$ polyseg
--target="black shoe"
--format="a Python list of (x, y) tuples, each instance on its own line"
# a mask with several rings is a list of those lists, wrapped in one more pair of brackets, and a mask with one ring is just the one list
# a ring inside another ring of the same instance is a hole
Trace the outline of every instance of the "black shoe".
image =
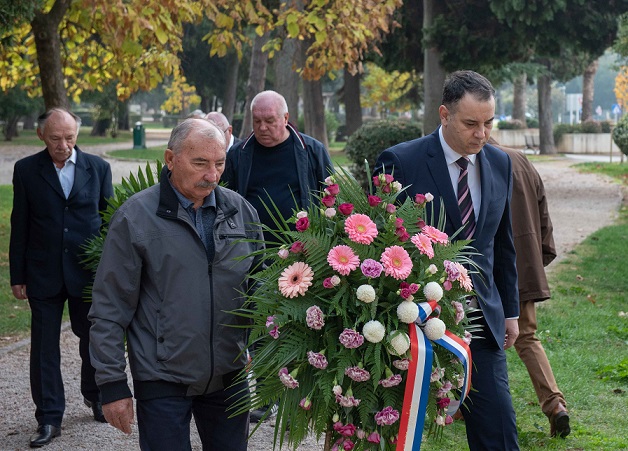
[(102, 409), (102, 405), (101, 402), (92, 402), (86, 399), (84, 399), (84, 404), (88, 407), (92, 408), (94, 419), (95, 421), (103, 423), (107, 423), (107, 421), (104, 416)]
[(41, 447), (47, 444), (54, 438), (60, 436), (61, 432), (61, 428), (50, 425), (40, 425), (38, 428), (36, 433), (31, 436), (30, 441), (30, 447), (33, 448)]
[(257, 423), (263, 420), (268, 420), (272, 418), (277, 414), (278, 410), (278, 404), (273, 404), (269, 406), (262, 406), (261, 408), (251, 411), (250, 416), (250, 423)]

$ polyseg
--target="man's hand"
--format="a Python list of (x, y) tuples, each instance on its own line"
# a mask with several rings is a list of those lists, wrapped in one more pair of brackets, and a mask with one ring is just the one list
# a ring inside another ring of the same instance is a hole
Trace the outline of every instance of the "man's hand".
[(132, 398), (125, 398), (107, 404), (103, 404), (103, 413), (108, 423), (126, 434), (130, 434), (132, 432), (131, 425), (135, 423), (134, 416), (133, 402)]
[(16, 299), (24, 300), (28, 299), (26, 288), (26, 285), (22, 284), (23, 285), (12, 285), (11, 288), (13, 294)]
[(505, 319), (505, 338), (504, 349), (507, 349), (513, 346), (519, 334), (518, 319)]

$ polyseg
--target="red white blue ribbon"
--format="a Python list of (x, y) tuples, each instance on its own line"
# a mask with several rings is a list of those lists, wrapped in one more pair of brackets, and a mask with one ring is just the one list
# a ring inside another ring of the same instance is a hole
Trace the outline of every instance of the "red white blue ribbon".
[(456, 401), (452, 401), (449, 406), (447, 414), (452, 415), (457, 411), (464, 401), (470, 390), (471, 384), (471, 375), (472, 365), (471, 352), (469, 346), (459, 337), (447, 330), (441, 339), (434, 341), (455, 355), (461, 362), (464, 368), (464, 376), (460, 399)]
[(396, 451), (420, 451), (428, 398), (433, 356), (432, 344), (425, 336), (419, 326), (414, 323), (409, 325), (410, 349), (411, 354), (406, 383)]
[[(432, 313), (441, 310), (436, 301), (419, 304), (419, 318), (416, 323), (409, 325), (410, 348), (411, 356), (407, 376), (396, 451), (420, 451), (428, 401), (433, 358), (432, 342), (424, 335), (418, 324), (423, 324)], [(460, 399), (450, 403), (447, 413), (452, 416), (464, 401), (470, 390), (471, 384), (471, 371), (472, 365), (471, 352), (468, 346), (461, 338), (446, 330), (444, 337), (434, 341), (455, 355), (462, 363), (464, 370), (464, 375)]]

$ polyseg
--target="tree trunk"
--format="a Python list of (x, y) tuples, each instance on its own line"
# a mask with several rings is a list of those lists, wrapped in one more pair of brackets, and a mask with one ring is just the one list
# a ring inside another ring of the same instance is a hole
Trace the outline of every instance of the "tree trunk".
[[(439, 50), (434, 46), (426, 45), (424, 52), (424, 107), (423, 130), (424, 136), (430, 133), (441, 124), (438, 110), (442, 100), (442, 91), (446, 74), (440, 62), (441, 55)], [(423, 29), (429, 29), (434, 21), (444, 10), (444, 3), (439, 0), (423, 0), (424, 17), (423, 24)]]
[(17, 127), (19, 119), (19, 117), (9, 117), (11, 118), (6, 118), (5, 123), (3, 129), (4, 141), (12, 141), (12, 138), (18, 136), (18, 131)]
[(298, 108), (299, 100), (298, 86), (299, 82), (299, 76), (295, 69), (297, 63), (299, 43), (296, 40), (284, 38), (281, 52), (276, 53), (273, 59), (275, 76), (275, 90), (285, 97), (288, 108), (290, 121), (297, 125), (299, 112)]
[(583, 82), (582, 113), (581, 120), (582, 122), (593, 119), (593, 109), (594, 87), (594, 79), (599, 65), (599, 61), (595, 60), (588, 65), (585, 70), (583, 76)]
[(129, 100), (121, 101), (117, 100), (117, 114), (118, 130), (130, 130), (128, 108)]
[(555, 146), (553, 135), (552, 100), (551, 99), (551, 81), (552, 83), (551, 73), (547, 73), (539, 76), (537, 81), (538, 97), (539, 120), (540, 150), (540, 154), (547, 155), (552, 155), (557, 153)]
[(328, 139), (326, 129), (324, 102), (322, 92), (322, 84), (320, 80), (303, 80), (303, 93), (304, 113), (305, 133), (322, 142), (326, 149), (328, 147)]
[(226, 68), (226, 80), (224, 97), (223, 99), (222, 112), (227, 118), (231, 124), (234, 115), (237, 92), (237, 87), (239, 67), (239, 60), (235, 52), (229, 52), (225, 58)]
[(346, 116), (346, 123), (345, 132), (347, 137), (351, 136), (363, 123), (361, 102), (360, 95), (360, 81), (361, 77), (359, 73), (352, 75), (345, 66), (344, 73), (344, 79), (343, 98), (345, 106)]
[(527, 127), (526, 118), (526, 97), (527, 79), (527, 75), (524, 73), (516, 77), (513, 81), (514, 94), (513, 99), (513, 111), (512, 116), (513, 120), (521, 121), (524, 127)]
[(262, 51), (262, 47), (268, 42), (270, 34), (266, 33), (261, 36), (256, 36), (253, 47), (249, 72), (249, 77), (246, 89), (246, 100), (243, 123), (240, 132), (239, 137), (243, 139), (247, 137), (252, 130), (252, 120), (250, 108), (252, 100), (258, 93), (264, 90), (268, 60), (268, 55)]
[(43, 97), (46, 110), (56, 107), (69, 108), (69, 101), (64, 83), (64, 78), (60, 52), (61, 44), (59, 33), (59, 25), (70, 5), (72, 0), (56, 0), (50, 11), (45, 14), (40, 11), (36, 12), (35, 16), (31, 23), (32, 32), (34, 36)]

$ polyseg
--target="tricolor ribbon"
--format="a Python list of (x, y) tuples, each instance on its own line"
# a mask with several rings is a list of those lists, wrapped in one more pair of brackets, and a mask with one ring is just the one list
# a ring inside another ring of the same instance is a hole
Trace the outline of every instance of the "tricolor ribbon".
[[(419, 325), (424, 323), (432, 312), (440, 310), (437, 303), (433, 301), (419, 304), (419, 318), (416, 323), (409, 325), (410, 348), (410, 364), (408, 369), (396, 451), (420, 451), (428, 401), (433, 357), (432, 343), (423, 333)], [(452, 416), (465, 399), (469, 392), (471, 384), (471, 370), (472, 364), (470, 348), (461, 338), (446, 330), (444, 337), (434, 341), (455, 355), (461, 362), (464, 368), (464, 378), (461, 393), (460, 400), (451, 403), (447, 413)]]

